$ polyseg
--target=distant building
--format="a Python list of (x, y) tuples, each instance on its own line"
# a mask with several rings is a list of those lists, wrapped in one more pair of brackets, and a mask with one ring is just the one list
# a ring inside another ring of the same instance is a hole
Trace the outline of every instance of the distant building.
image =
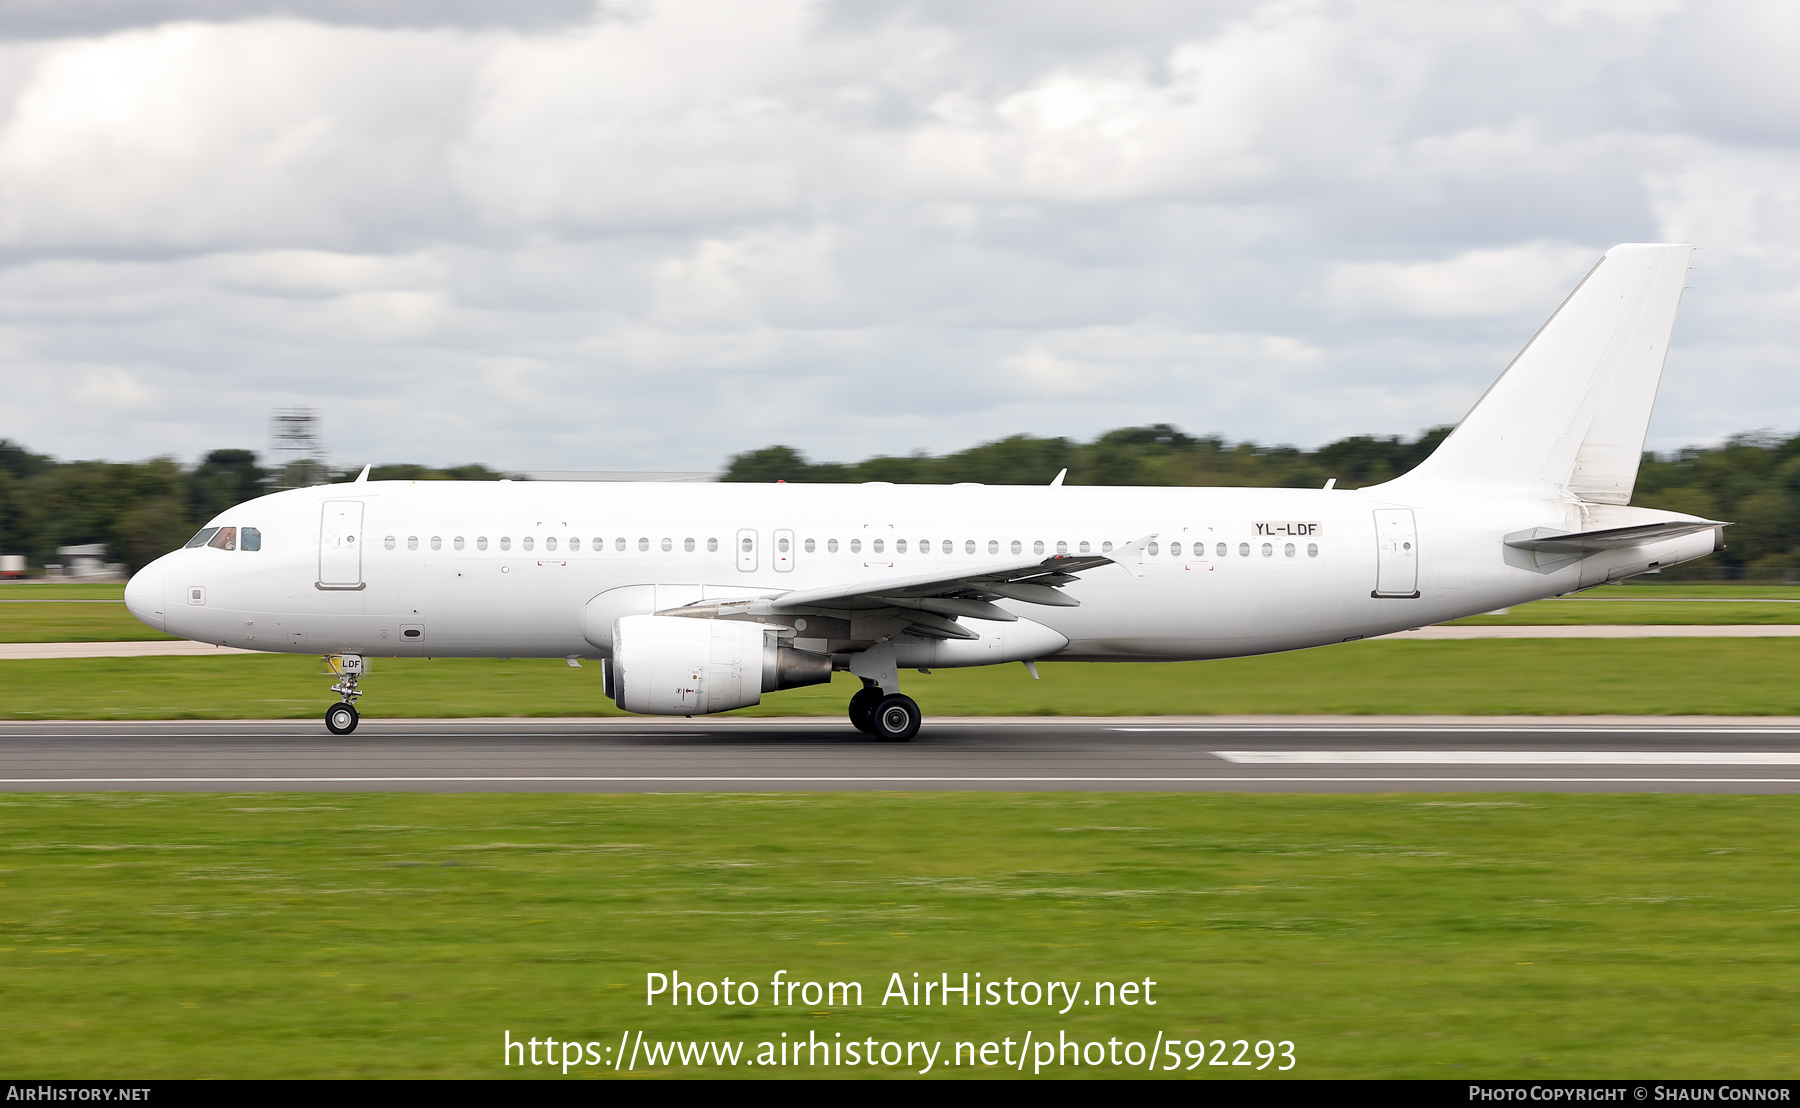
[(62, 559), (63, 575), (70, 577), (92, 577), (109, 575), (117, 572), (117, 567), (108, 564), (108, 547), (99, 543), (58, 547), (57, 554)]

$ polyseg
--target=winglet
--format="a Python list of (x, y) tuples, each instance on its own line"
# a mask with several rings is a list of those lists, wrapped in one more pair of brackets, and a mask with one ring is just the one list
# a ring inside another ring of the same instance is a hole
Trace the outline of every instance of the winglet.
[(1064, 481), (1068, 472), (1067, 468), (1062, 468), (1053, 480), (1049, 483), (1050, 487), (1061, 487), (1064, 483)]
[(1135, 577), (1142, 578), (1145, 574), (1134, 565), (1150, 542), (1156, 539), (1159, 533), (1150, 533), (1135, 541), (1117, 548), (1107, 555), (1115, 564), (1119, 564)]
[(372, 464), (366, 464), (353, 483), (367, 483), (372, 466)]

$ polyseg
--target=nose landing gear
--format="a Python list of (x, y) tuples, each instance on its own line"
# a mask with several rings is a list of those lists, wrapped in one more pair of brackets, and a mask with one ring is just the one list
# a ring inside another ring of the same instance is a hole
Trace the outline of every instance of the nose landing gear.
[(360, 715), (353, 701), (363, 693), (358, 686), (359, 680), (365, 671), (365, 659), (359, 655), (337, 655), (327, 659), (330, 671), (341, 679), (330, 688), (343, 698), (341, 702), (330, 707), (325, 714), (325, 721), (328, 731), (335, 735), (346, 735), (352, 733), (359, 723)]

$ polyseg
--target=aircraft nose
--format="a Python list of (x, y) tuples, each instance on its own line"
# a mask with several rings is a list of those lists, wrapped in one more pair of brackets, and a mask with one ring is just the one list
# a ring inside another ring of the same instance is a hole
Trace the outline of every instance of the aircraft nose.
[(140, 621), (158, 631), (166, 631), (164, 588), (166, 567), (162, 558), (141, 569), (128, 580), (124, 592), (124, 601), (129, 612)]

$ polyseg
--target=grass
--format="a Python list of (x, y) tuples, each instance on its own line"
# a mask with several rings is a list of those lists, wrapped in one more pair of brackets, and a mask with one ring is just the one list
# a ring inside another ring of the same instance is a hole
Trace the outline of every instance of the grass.
[[(1369, 641), (1264, 657), (1167, 664), (1041, 663), (1042, 681), (1033, 681), (1020, 665), (902, 675), (903, 688), (931, 715), (1486, 714), (1800, 715), (1800, 640), (1782, 639)], [(332, 701), (318, 658), (279, 655), (233, 655), (213, 657), (57, 659), (0, 661), (6, 692), (0, 700), (0, 719), (311, 718)], [(602, 695), (599, 666), (571, 669), (559, 660), (372, 660), (361, 706), (371, 717), (598, 716), (619, 714)], [(831, 685), (772, 694), (740, 716), (841, 715), (855, 680), (841, 673)]]
[(92, 642), (170, 640), (178, 638), (152, 629), (131, 616), (122, 603), (62, 602), (48, 599), (39, 603), (0, 603), (0, 642)]
[[(11, 795), (0, 802), (0, 1069), (37, 1078), (503, 1077), (501, 1035), (612, 1043), (627, 1029), (657, 1038), (760, 1040), (807, 1036), (974, 1042), (1064, 1032), (1076, 1039), (1292, 1039), (1298, 1077), (1798, 1077), (1800, 902), (1792, 878), (1800, 797), (1673, 795), (1366, 796), (865, 794), (786, 795), (96, 795)], [(1156, 1008), (906, 1008), (878, 1003), (890, 973), (1045, 980), (1156, 980)], [(685, 979), (761, 981), (763, 1003), (753, 1008), (645, 1007), (645, 973), (679, 970)], [(865, 1004), (774, 1009), (766, 984), (778, 968), (801, 980), (860, 980)], [(1129, 1071), (1081, 1068), (1046, 1074), (1120, 1077)]]
[(0, 601), (24, 599), (33, 600), (46, 600), (101, 599), (122, 601), (124, 584), (116, 582), (106, 583), (67, 583), (32, 580), (0, 582)]

